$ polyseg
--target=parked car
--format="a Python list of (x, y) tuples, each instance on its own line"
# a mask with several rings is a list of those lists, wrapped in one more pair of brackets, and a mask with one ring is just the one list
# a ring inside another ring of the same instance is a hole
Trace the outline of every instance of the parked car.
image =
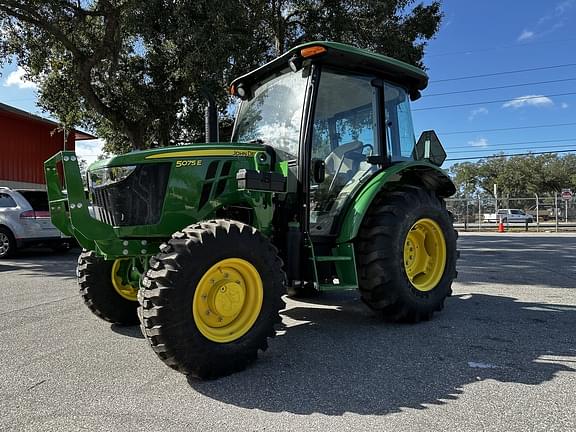
[(14, 253), (17, 249), (34, 245), (45, 245), (57, 251), (65, 251), (70, 248), (73, 240), (62, 235), (58, 229), (51, 223), (48, 205), (47, 192), (39, 190), (16, 190), (0, 186), (0, 259), (7, 257)]
[(496, 213), (488, 213), (484, 214), (484, 222), (499, 222), (500, 220), (504, 223), (534, 223), (534, 217), (520, 209), (501, 209)]

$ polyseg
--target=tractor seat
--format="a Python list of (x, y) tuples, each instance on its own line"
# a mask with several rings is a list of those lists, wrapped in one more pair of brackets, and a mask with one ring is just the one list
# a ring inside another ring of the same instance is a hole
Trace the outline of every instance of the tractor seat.
[(346, 173), (354, 168), (354, 161), (345, 157), (346, 153), (356, 150), (360, 150), (363, 146), (363, 142), (355, 140), (348, 143), (341, 145), (336, 148), (325, 158), (326, 172), (330, 175), (334, 175), (337, 171), (340, 173)]

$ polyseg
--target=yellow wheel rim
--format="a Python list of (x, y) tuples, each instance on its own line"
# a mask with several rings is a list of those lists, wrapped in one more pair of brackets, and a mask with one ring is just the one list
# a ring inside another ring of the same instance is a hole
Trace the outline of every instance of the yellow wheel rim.
[(251, 329), (258, 317), (263, 303), (263, 285), (260, 275), (254, 266), (247, 261), (237, 258), (228, 258), (220, 261), (211, 267), (203, 276), (197, 286), (192, 305), (194, 321), (199, 331), (209, 340), (219, 343), (226, 343), (239, 339)]
[(130, 282), (131, 261), (129, 258), (120, 258), (115, 260), (112, 266), (111, 275), (112, 284), (117, 293), (124, 298), (130, 301), (137, 301), (138, 287), (133, 286)]
[(446, 243), (443, 232), (437, 222), (431, 219), (425, 218), (417, 221), (411, 228), (407, 235), (404, 245), (404, 267), (409, 280), (416, 289), (423, 292), (429, 291), (435, 288), (442, 278), (446, 264)]

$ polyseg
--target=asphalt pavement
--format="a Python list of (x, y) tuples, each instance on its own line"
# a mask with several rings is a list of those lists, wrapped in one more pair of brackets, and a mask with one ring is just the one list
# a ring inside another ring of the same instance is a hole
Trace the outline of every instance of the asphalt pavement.
[(0, 260), (0, 431), (369, 431), (576, 431), (576, 234), (522, 234), (463, 234), (460, 238), (459, 278), (444, 310), (431, 321), (415, 325), (385, 324), (361, 303), (356, 292), (330, 293), (312, 301), (289, 301), (283, 316), (284, 326), (256, 363), (244, 372), (209, 382), (190, 380), (165, 366), (150, 349), (137, 327), (117, 327), (92, 316), (79, 297), (75, 277), (76, 254), (56, 255), (40, 250), (24, 252), (10, 260)]

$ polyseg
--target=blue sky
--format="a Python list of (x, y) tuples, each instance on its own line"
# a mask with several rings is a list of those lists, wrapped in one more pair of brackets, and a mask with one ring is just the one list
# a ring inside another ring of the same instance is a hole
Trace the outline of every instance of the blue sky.
[[(561, 96), (546, 96), (567, 93), (576, 93), (576, 66), (563, 67), (464, 80), (436, 81), (468, 76), (572, 64), (576, 64), (576, 0), (544, 1), (470, 1), (444, 0), (443, 5), (445, 19), (436, 39), (430, 42), (425, 59), (430, 77), (430, 85), (423, 93), (423, 97), (412, 105), (416, 133), (428, 129), (436, 129), (448, 153), (448, 158), (461, 158), (488, 155), (499, 152), (513, 153), (576, 149), (576, 125), (501, 131), (446, 134), (451, 132), (576, 123), (576, 94)], [(428, 96), (432, 94), (571, 79), (567, 81), (440, 96)], [(504, 101), (441, 109), (418, 110), (424, 108), (496, 101)], [(572, 140), (542, 143), (541, 141)], [(528, 142), (540, 143), (507, 145)]]
[[(450, 158), (478, 157), (499, 152), (513, 153), (576, 149), (576, 67), (561, 65), (576, 64), (576, 0), (540, 1), (501, 1), (489, 0), (477, 1), (443, 0), (445, 18), (437, 38), (430, 42), (425, 59), (430, 77), (430, 86), (423, 93), (423, 97), (412, 105), (416, 134), (428, 129), (437, 130)], [(0, 80), (0, 101), (40, 115), (45, 115), (35, 104), (34, 87), (18, 78), (18, 71), (13, 64), (4, 68)], [(99, 153), (99, 142), (79, 142), (77, 148), (80, 155), (90, 161)], [(471, 79), (451, 80), (462, 77), (554, 66), (561, 67)], [(433, 94), (511, 85), (518, 87), (437, 96)], [(571, 125), (501, 131), (485, 131), (491, 129), (557, 125), (575, 122)], [(471, 105), (440, 109), (435, 107), (462, 104)], [(563, 80), (564, 81), (528, 85), (524, 84)], [(463, 131), (481, 131), (477, 132), (451, 134)], [(571, 95), (553, 96), (564, 93), (575, 93)]]

